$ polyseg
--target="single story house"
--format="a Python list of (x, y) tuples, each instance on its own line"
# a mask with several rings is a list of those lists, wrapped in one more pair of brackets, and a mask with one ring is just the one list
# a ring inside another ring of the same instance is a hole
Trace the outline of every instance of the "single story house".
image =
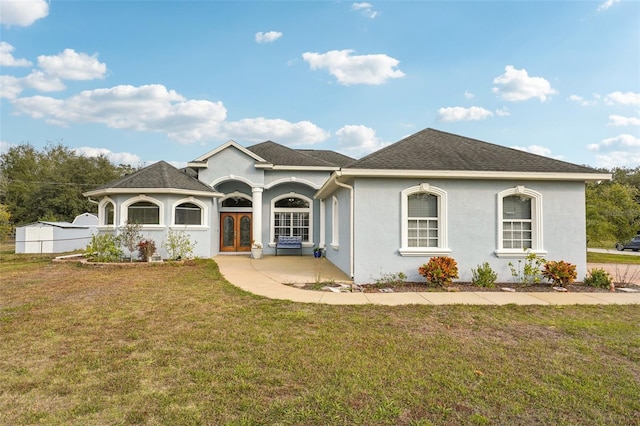
[(99, 221), (97, 216), (90, 213), (84, 213), (75, 217), (72, 223), (66, 222), (58, 222), (40, 221), (16, 228), (15, 253), (61, 253), (83, 249), (90, 243), (92, 235), (96, 233)]
[(461, 281), (471, 280), (471, 269), (487, 261), (503, 281), (511, 280), (510, 262), (524, 261), (527, 250), (548, 259), (568, 261), (576, 265), (580, 279), (586, 274), (585, 182), (610, 179), (610, 175), (593, 169), (433, 129), (425, 129), (358, 160), (330, 151), (292, 149), (269, 141), (246, 147), (231, 140), (189, 163), (187, 168), (178, 170), (163, 161), (84, 194), (99, 201), (100, 232), (114, 231), (128, 220), (142, 223), (145, 235), (161, 243), (169, 229), (186, 231), (196, 243), (196, 256), (210, 257), (223, 253), (245, 253), (254, 243), (263, 246), (265, 254), (273, 254), (278, 236), (302, 236), (304, 253), (311, 254), (313, 247), (324, 247), (326, 258), (360, 283), (370, 282), (383, 274), (404, 272), (410, 280), (422, 280), (416, 269), (433, 256), (451, 256), (458, 262)]

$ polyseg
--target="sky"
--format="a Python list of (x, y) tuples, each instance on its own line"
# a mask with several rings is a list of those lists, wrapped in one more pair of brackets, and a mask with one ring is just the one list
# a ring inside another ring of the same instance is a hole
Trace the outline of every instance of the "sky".
[(607, 168), (640, 166), (640, 1), (394, 1), (372, 2), (324, 1), (116, 1), (0, 0), (0, 153), (25, 142), (41, 150), (49, 143), (61, 143), (86, 156), (105, 154), (115, 164), (147, 165), (162, 159), (179, 167), (232, 139), (245, 147), (268, 140), (293, 148), (328, 149), (358, 158), (428, 127), (579, 164)]

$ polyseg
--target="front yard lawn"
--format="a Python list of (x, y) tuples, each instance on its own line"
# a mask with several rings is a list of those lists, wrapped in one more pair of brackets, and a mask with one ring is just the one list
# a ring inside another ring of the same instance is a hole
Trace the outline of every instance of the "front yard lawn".
[(180, 265), (156, 265), (139, 269), (53, 264), (47, 259), (4, 255), (0, 260), (0, 424), (194, 424), (337, 424), (388, 425), (493, 424), (640, 424), (640, 310), (638, 306), (330, 306), (270, 300), (245, 293), (223, 280), (213, 260), (202, 260)]

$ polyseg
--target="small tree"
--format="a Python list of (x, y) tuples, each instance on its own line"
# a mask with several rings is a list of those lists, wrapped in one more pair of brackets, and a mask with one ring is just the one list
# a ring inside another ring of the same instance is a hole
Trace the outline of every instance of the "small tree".
[(184, 258), (189, 258), (193, 256), (193, 249), (197, 242), (191, 242), (188, 234), (183, 231), (177, 231), (169, 230), (166, 240), (162, 242), (162, 247), (167, 250), (170, 259), (177, 260)]
[(130, 255), (130, 260), (132, 263), (133, 257), (133, 252), (137, 249), (138, 245), (143, 238), (141, 234), (140, 235), (141, 224), (131, 222), (127, 221), (125, 225), (119, 228), (120, 233), (119, 238), (122, 244), (129, 251)]

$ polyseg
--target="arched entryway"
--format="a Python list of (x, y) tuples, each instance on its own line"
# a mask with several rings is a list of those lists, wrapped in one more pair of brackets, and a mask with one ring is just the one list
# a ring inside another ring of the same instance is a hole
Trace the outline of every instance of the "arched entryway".
[(252, 243), (252, 201), (244, 196), (233, 196), (222, 200), (220, 216), (220, 250), (223, 252), (246, 252), (250, 251)]

